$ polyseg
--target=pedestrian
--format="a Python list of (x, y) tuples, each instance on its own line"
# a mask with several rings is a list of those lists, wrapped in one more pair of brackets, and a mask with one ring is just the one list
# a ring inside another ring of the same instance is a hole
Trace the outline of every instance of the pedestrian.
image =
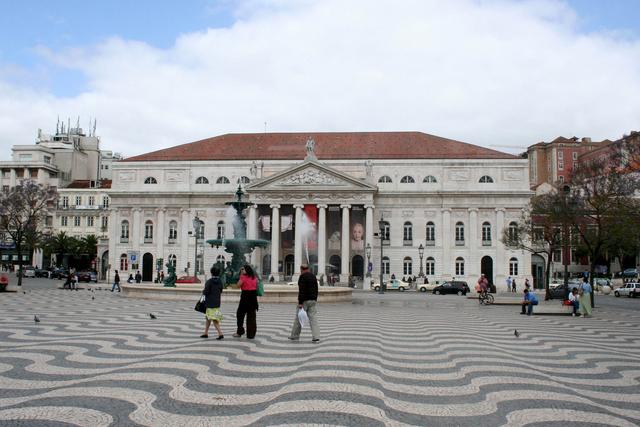
[(298, 304), (296, 310), (296, 314), (289, 339), (292, 340), (299, 340), (302, 327), (299, 320), (298, 313), (301, 310), (305, 310), (309, 319), (312, 333), (312, 342), (316, 343), (320, 341), (319, 336), (319, 326), (317, 316), (318, 283), (316, 277), (310, 272), (308, 264), (302, 264), (300, 267), (301, 274), (298, 280)]
[(513, 280), (512, 278), (512, 283), (511, 285), (513, 294), (514, 293), (518, 292), (517, 291), (517, 286), (515, 278)]
[(164, 273), (162, 270), (160, 273), (160, 283), (163, 283), (165, 278)]
[(524, 314), (531, 315), (533, 312), (533, 306), (538, 305), (538, 300), (534, 293), (529, 291), (525, 289), (524, 292), (524, 296), (523, 300), (521, 304), (522, 306), (522, 310), (520, 314)]
[(139, 270), (138, 270), (135, 276), (135, 282), (139, 284), (140, 282), (141, 284), (142, 276), (143, 275), (141, 275)]
[(577, 288), (573, 288), (571, 292), (570, 294), (569, 292), (568, 298), (573, 308), (573, 311), (572, 316), (576, 316), (580, 305), (579, 301), (579, 297)]
[[(246, 333), (248, 339), (253, 339), (257, 333), (256, 313), (259, 308), (257, 298), (257, 278), (251, 266), (247, 264), (240, 269), (240, 277), (238, 283), (240, 286), (241, 292), (240, 301), (236, 312), (237, 322), (237, 330), (233, 337), (240, 337)], [(245, 315), (246, 317), (246, 331), (244, 327)]]
[(591, 297), (592, 289), (587, 277), (583, 277), (583, 281), (580, 286), (578, 290), (579, 298), (579, 304), (580, 312), (583, 317), (591, 317), (592, 313)]
[(322, 273), (320, 276), (319, 282), (320, 286), (324, 286), (324, 276)]
[(509, 276), (506, 280), (507, 290), (509, 292), (511, 292), (512, 280), (513, 279)]
[(524, 283), (525, 289), (530, 289), (531, 291), (531, 285), (528, 278), (525, 278), (525, 282)]
[(131, 283), (130, 284), (134, 282), (134, 279), (133, 274), (130, 273), (130, 274), (127, 280), (127, 283)]
[(112, 287), (111, 292), (115, 292), (114, 291), (117, 286), (119, 292), (121, 291), (120, 284), (120, 278), (118, 272), (118, 270), (115, 270), (114, 281)]
[(72, 269), (70, 272), (70, 289), (73, 289), (78, 290), (77, 285), (77, 280), (78, 282), (77, 275), (75, 269)]
[(199, 338), (208, 338), (208, 333), (212, 322), (218, 334), (217, 340), (222, 340), (224, 337), (220, 324), (223, 316), (220, 310), (221, 300), (221, 295), (223, 287), (220, 277), (220, 269), (214, 265), (210, 268), (211, 277), (206, 282), (202, 294), (206, 298), (204, 299), (206, 309), (205, 316), (205, 327), (204, 332)]

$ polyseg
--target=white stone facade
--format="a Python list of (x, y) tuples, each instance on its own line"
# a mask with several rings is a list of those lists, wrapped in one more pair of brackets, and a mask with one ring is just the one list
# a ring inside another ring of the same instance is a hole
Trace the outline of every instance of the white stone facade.
[[(204, 222), (204, 235), (199, 237), (199, 247), (205, 240), (218, 238), (218, 227), (223, 221), (226, 238), (232, 233), (228, 223), (226, 202), (233, 201), (238, 181), (243, 179), (246, 196), (253, 205), (246, 212), (248, 238), (265, 237), (258, 218), (268, 217), (270, 247), (255, 252), (251, 260), (263, 274), (270, 274), (279, 280), (289, 279), (307, 259), (302, 249), (302, 226), (282, 233), (283, 222), (299, 223), (306, 208), (317, 213), (316, 242), (312, 264), (338, 266), (340, 282), (346, 282), (350, 273), (358, 276), (366, 274), (365, 250), (351, 250), (349, 240), (352, 217), (359, 217), (364, 229), (364, 244), (371, 244), (372, 277), (377, 278), (380, 271), (380, 239), (376, 237), (379, 221), (383, 216), (390, 226), (389, 241), (383, 248), (383, 256), (389, 259), (389, 272), (399, 278), (410, 275), (418, 276), (420, 271), (419, 244), (426, 246), (422, 266), (430, 282), (454, 278), (468, 281), (471, 288), (483, 270), (498, 287), (504, 287), (506, 277), (531, 278), (531, 255), (527, 252), (509, 250), (500, 241), (502, 229), (518, 219), (531, 196), (527, 159), (514, 158), (508, 159), (439, 159), (325, 160), (206, 161), (130, 161), (113, 163), (108, 257), (111, 268), (130, 272), (139, 268), (147, 281), (155, 277), (158, 257), (165, 263), (175, 256), (177, 275), (183, 274), (188, 265), (192, 274), (196, 251), (192, 222), (195, 216)], [(204, 253), (204, 269), (199, 261), (199, 269), (206, 273), (219, 256), (230, 257), (222, 248), (212, 248), (207, 245), (197, 250)], [(427, 223), (433, 226), (434, 238), (427, 240)], [(128, 236), (122, 234), (122, 221), (128, 222)], [(330, 225), (335, 225), (338, 217), (337, 233), (330, 234)], [(131, 266), (131, 253), (136, 257), (138, 266)], [(340, 258), (339, 265), (329, 262)]]

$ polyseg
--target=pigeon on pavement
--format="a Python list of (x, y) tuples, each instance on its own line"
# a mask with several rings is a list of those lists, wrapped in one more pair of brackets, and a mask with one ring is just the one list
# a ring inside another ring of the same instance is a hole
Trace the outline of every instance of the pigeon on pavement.
[(149, 313), (149, 317), (152, 319), (157, 319), (157, 318), (153, 313)]
[(520, 335), (520, 334), (517, 330), (518, 329), (514, 330), (514, 335), (517, 339)]
[(40, 320), (37, 315), (34, 315), (34, 321), (35, 323), (39, 323), (40, 321)]

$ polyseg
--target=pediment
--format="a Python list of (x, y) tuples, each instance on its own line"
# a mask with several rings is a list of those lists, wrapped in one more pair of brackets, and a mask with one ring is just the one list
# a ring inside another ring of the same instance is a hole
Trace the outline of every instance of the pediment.
[(374, 186), (313, 160), (309, 160), (265, 179), (253, 183), (247, 187), (248, 191), (253, 193), (261, 191), (267, 191), (271, 190), (284, 191), (333, 190), (344, 191), (376, 191), (377, 187)]

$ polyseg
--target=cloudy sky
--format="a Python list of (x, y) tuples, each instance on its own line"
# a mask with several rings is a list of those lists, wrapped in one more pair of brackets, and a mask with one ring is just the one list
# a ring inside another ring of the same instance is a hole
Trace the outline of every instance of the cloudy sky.
[(39, 127), (46, 133), (54, 132), (57, 118), (76, 120), (86, 129), (91, 118), (97, 118), (97, 133), (102, 139), (102, 147), (130, 156), (230, 132), (381, 131), (416, 130), (517, 154), (538, 141), (549, 141), (558, 135), (614, 139), (640, 127), (640, 2), (636, 0), (542, 0), (520, 1), (478, 0), (247, 0), (135, 1), (25, 0), (5, 3), (0, 20), (0, 159), (9, 160), (13, 144), (33, 144)]

